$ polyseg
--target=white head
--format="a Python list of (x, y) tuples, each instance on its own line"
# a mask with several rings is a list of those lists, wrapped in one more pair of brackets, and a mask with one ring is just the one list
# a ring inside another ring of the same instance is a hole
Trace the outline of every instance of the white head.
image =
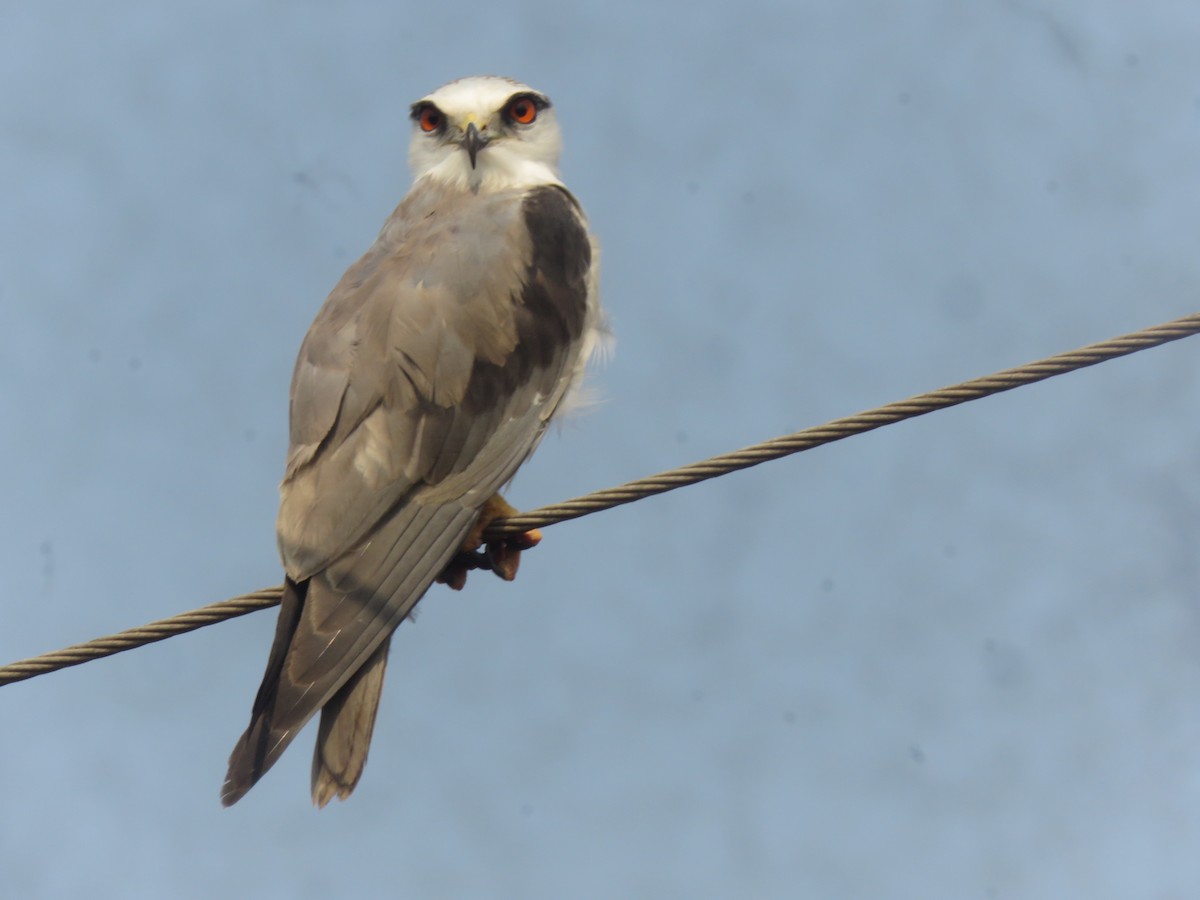
[(409, 160), (415, 181), (428, 177), (461, 189), (492, 191), (541, 184), (561, 184), (557, 170), (561, 147), (561, 134), (549, 98), (525, 85), (507, 78), (484, 76), (464, 78), (447, 84), (412, 105), (413, 132)]

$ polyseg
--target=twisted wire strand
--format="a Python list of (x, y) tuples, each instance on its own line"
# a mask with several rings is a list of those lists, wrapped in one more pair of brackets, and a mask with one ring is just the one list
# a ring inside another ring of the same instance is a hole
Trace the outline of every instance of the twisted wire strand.
[[(1200, 312), (1060, 354), (901, 400), (644, 478), (497, 521), (486, 530), (485, 538), (492, 539), (548, 526), (720, 476), (912, 418), (1033, 383), (1200, 333)], [(0, 686), (128, 650), (279, 604), (282, 586), (264, 589), (134, 628), (0, 667)]]
[(19, 661), (0, 667), (0, 686), (5, 685), (112, 655), (192, 631), (219, 622), (279, 605), (283, 586), (275, 586), (206, 606), (147, 624)]
[(1200, 333), (1200, 312), (1172, 321), (943, 388), (927, 392), (700, 461), (494, 522), (484, 533), (488, 539), (544, 527), (693, 484), (933, 412), (1006, 391)]

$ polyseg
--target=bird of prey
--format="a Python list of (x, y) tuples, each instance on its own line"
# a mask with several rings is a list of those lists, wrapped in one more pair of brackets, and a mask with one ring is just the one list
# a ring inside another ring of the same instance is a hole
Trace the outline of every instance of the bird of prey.
[[(487, 522), (512, 510), (496, 494), (537, 446), (551, 419), (564, 410), (607, 331), (598, 296), (597, 249), (579, 204), (558, 176), (561, 132), (547, 96), (511, 79), (470, 77), (447, 84), (412, 105), (411, 188), (364, 256), (348, 269), (319, 312), (299, 350), (290, 393), (290, 440), (276, 531), (286, 576), (276, 633), (249, 726), (233, 750), (221, 796), (226, 807), (238, 801), (270, 768), (312, 715), (322, 712), (312, 769), (312, 800), (319, 806), (352, 793), (363, 771), (377, 710), (391, 635), (438, 578), (460, 588), (467, 568), (460, 554), (479, 546)], [(537, 541), (531, 536), (489, 546), (499, 574), (511, 579), (519, 551)]]

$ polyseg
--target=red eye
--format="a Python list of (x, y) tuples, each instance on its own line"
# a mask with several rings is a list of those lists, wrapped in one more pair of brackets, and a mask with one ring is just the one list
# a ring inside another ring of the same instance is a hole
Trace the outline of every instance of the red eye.
[(429, 133), (434, 132), (440, 129), (443, 123), (443, 117), (439, 110), (431, 106), (422, 108), (417, 119), (423, 132)]
[(536, 120), (538, 112), (537, 106), (533, 100), (527, 97), (518, 97), (511, 102), (507, 110), (508, 117), (514, 122), (525, 125), (531, 124)]

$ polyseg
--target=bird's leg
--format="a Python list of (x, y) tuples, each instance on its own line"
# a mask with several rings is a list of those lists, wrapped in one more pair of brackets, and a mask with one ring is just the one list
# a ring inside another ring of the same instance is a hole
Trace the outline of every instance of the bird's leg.
[[(447, 565), (436, 580), (460, 591), (465, 584), (468, 571), (475, 569), (489, 569), (506, 581), (514, 580), (518, 570), (521, 552), (537, 545), (541, 539), (541, 532), (536, 529), (516, 535), (485, 541), (483, 535), (492, 522), (515, 515), (518, 511), (504, 500), (499, 494), (495, 494), (486, 501), (476, 522), (464, 541), (459, 552)], [(485, 549), (477, 550), (482, 543)]]

